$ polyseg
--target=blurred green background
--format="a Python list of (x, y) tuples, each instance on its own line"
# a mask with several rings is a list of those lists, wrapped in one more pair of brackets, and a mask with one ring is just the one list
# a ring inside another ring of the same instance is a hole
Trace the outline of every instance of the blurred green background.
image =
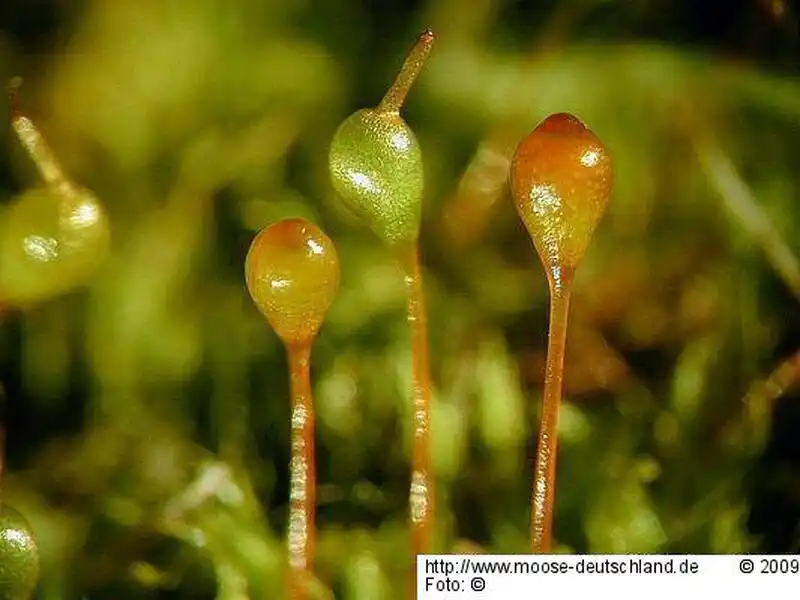
[[(529, 492), (546, 343), (547, 290), (543, 271), (508, 196), (507, 167), (516, 143), (550, 112), (574, 111), (605, 141), (615, 158), (617, 182), (611, 206), (579, 271), (570, 322), (555, 534), (562, 552), (794, 552), (800, 549), (800, 411), (796, 408), (800, 341), (800, 81), (797, 9), (782, 0), (733, 2), (573, 0), (532, 3), (493, 0), (369, 1), (319, 0), (4, 0), (0, 12), (0, 79), (23, 76), (22, 102), (74, 179), (100, 196), (112, 217), (112, 253), (89, 284), (22, 312), (6, 306), (0, 326), (0, 363), (8, 436), (4, 499), (28, 516), (39, 537), (44, 568), (38, 598), (279, 598), (283, 579), (289, 404), (285, 351), (244, 290), (243, 259), (256, 230), (283, 217), (304, 216), (321, 226), (339, 246), (342, 287), (314, 349), (312, 375), (318, 412), (319, 598), (398, 598), (409, 559), (406, 524), (410, 364), (402, 278), (384, 247), (339, 206), (327, 178), (327, 147), (338, 123), (357, 108), (377, 105), (421, 29), (431, 26), (438, 38), (429, 64), (408, 99), (406, 117), (421, 141), (427, 177), (422, 237), (435, 400), (433, 429), (439, 504), (437, 551), (526, 552)], [(1, 119), (0, 198), (5, 203), (38, 180), (6, 121)]]

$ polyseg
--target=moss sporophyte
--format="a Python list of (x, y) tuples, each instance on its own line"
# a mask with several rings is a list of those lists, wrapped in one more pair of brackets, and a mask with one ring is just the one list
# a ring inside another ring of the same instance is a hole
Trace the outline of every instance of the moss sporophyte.
[(95, 272), (107, 254), (110, 236), (108, 219), (104, 208), (94, 194), (71, 181), (64, 173), (58, 161), (32, 120), (21, 112), (17, 98), (18, 82), (14, 82), (11, 89), (12, 125), (21, 143), (39, 170), (44, 183), (23, 193), (4, 208), (0, 225), (0, 304), (15, 307), (26, 307), (69, 290), (87, 281)]
[[(411, 422), (412, 439), (409, 496), (412, 555), (430, 552), (435, 500), (431, 451), (431, 390), (426, 314), (418, 245), (424, 177), (420, 144), (399, 111), (430, 53), (435, 36), (425, 30), (413, 48), (393, 84), (376, 108), (358, 110), (344, 121), (333, 136), (329, 152), (330, 181), (344, 203), (383, 241), (404, 273), (412, 361)], [(607, 205), (612, 189), (612, 161), (602, 142), (577, 118), (563, 113), (549, 116), (519, 143), (512, 162), (510, 178), (514, 201), (546, 271), (550, 295), (550, 320), (542, 414), (531, 503), (531, 544), (533, 552), (548, 552), (551, 547), (559, 406), (561, 398), (568, 312), (574, 274)], [(298, 218), (280, 221), (262, 229), (253, 240), (245, 261), (245, 281), (252, 300), (284, 344), (288, 358), (292, 400), (287, 597), (296, 600), (308, 598), (314, 570), (316, 481), (315, 476), (314, 409), (310, 381), (311, 349), (339, 287), (339, 259), (333, 242), (314, 224)], [(41, 173), (44, 184), (20, 195), (5, 211), (0, 229), (0, 304), (25, 307), (87, 281), (109, 249), (109, 226), (104, 207), (92, 193), (69, 181), (33, 122), (21, 113), (13, 91), (12, 127)], [(0, 502), (0, 600), (28, 600), (35, 589), (39, 566), (38, 550), (29, 525), (20, 514)]]
[(345, 204), (369, 226), (392, 252), (403, 271), (407, 294), (407, 318), (411, 335), (412, 371), (412, 437), (411, 475), (409, 499), (413, 555), (426, 552), (430, 549), (431, 528), (434, 516), (434, 480), (430, 451), (430, 407), (431, 387), (429, 371), (426, 315), (417, 241), (419, 235), (424, 174), (419, 144), (412, 130), (400, 115), (400, 110), (413, 83), (421, 71), (433, 45), (434, 34), (426, 29), (412, 49), (394, 82), (377, 107), (359, 110), (345, 120), (334, 134), (329, 153), (329, 164), (332, 184)]
[(282, 341), (288, 354), (292, 401), (291, 423), (290, 508), (287, 540), (289, 567), (287, 598), (301, 600), (307, 597), (314, 565), (316, 488), (314, 438), (314, 410), (310, 381), (310, 359), (312, 345), (338, 289), (339, 279), (339, 264), (336, 250), (332, 242), (318, 227), (303, 219), (288, 219), (269, 226), (260, 231), (251, 244), (245, 263), (246, 284), (253, 301)]
[[(67, 291), (87, 281), (95, 272), (107, 254), (109, 242), (109, 223), (103, 206), (91, 192), (73, 183), (64, 173), (58, 161), (32, 120), (22, 113), (16, 93), (20, 83), (15, 79), (10, 89), (12, 111), (11, 124), (22, 145), (40, 172), (43, 183), (24, 192), (3, 209), (0, 224), (0, 306), (23, 309)], [(33, 531), (23, 515), (3, 502), (0, 496), (0, 600), (29, 600), (36, 590), (40, 566), (39, 551)], [(0, 491), (4, 461), (5, 430), (0, 424)]]
[(531, 503), (530, 537), (532, 552), (548, 552), (551, 546), (556, 470), (558, 415), (561, 398), (568, 315), (574, 273), (588, 246), (591, 236), (604, 213), (611, 194), (613, 178), (611, 158), (601, 140), (578, 119), (570, 114), (561, 113), (548, 116), (518, 146), (511, 165), (511, 185), (516, 208), (532, 240), (546, 272), (550, 295), (550, 309), (547, 356), (542, 410)]
[[(344, 121), (333, 137), (329, 154), (330, 180), (344, 203), (370, 227), (391, 251), (404, 272), (407, 295), (407, 318), (411, 333), (412, 369), (412, 461), (409, 499), (413, 555), (429, 552), (434, 510), (434, 486), (430, 452), (430, 383), (426, 318), (417, 240), (419, 234), (423, 181), (422, 159), (417, 139), (398, 111), (432, 48), (433, 34), (426, 30), (415, 45), (394, 84), (376, 108), (359, 110)], [(612, 188), (612, 161), (602, 142), (576, 117), (562, 113), (549, 116), (519, 144), (511, 165), (511, 186), (516, 206), (546, 270), (551, 299), (548, 350), (541, 423), (531, 503), (531, 544), (533, 552), (548, 552), (551, 547), (558, 423), (569, 303), (574, 273), (606, 208)], [(323, 233), (306, 221), (294, 219), (265, 228), (255, 239), (246, 258), (247, 285), (254, 300), (285, 344), (290, 358), (294, 403), (289, 538), (291, 598), (302, 594), (302, 574), (311, 569), (313, 558), (313, 411), (308, 380), (310, 347), (338, 287), (338, 263), (333, 245)]]

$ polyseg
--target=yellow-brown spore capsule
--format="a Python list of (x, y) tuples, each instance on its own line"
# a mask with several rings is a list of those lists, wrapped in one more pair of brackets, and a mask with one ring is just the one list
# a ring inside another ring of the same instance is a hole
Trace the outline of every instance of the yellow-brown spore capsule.
[(41, 186), (30, 189), (13, 201), (3, 213), (0, 222), (0, 300), (15, 306), (27, 306), (64, 292), (89, 279), (98, 269), (107, 255), (110, 243), (110, 230), (108, 217), (100, 201), (88, 190), (69, 185), (60, 188)]
[(611, 157), (601, 140), (576, 117), (564, 112), (548, 116), (518, 145), (511, 167), (511, 185), (517, 209), (535, 245), (549, 277), (558, 279), (561, 272), (574, 270), (585, 252), (592, 234), (605, 211), (611, 193), (613, 178)]
[(333, 300), (338, 289), (339, 277), (338, 255), (331, 239), (315, 225), (303, 219), (287, 219), (264, 228), (253, 241), (246, 257), (245, 272), (248, 290), (256, 305), (285, 344), (289, 345), (310, 343), (316, 335)]

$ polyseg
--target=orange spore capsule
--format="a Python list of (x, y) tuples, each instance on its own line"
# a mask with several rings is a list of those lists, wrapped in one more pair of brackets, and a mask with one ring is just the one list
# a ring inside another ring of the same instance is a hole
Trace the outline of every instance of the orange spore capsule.
[(316, 226), (304, 219), (286, 219), (263, 229), (252, 242), (245, 261), (245, 271), (247, 288), (255, 303), (286, 346), (310, 344), (317, 334), (327, 311), (337, 292), (339, 280), (338, 254), (331, 239)]
[(613, 181), (612, 160), (601, 140), (576, 117), (565, 112), (548, 116), (518, 145), (511, 167), (511, 184), (516, 207), (535, 245), (550, 278), (559, 281), (564, 274), (573, 272), (585, 252), (592, 234), (605, 211), (611, 192)]
[(561, 401), (567, 326), (573, 275), (588, 246), (591, 237), (608, 204), (613, 182), (612, 161), (603, 143), (578, 119), (570, 114), (559, 113), (550, 116), (537, 126), (518, 146), (511, 167), (511, 185), (517, 210), (529, 233), (547, 273), (550, 296), (550, 310), (547, 357), (541, 417), (531, 499), (531, 548), (534, 553), (550, 552), (555, 498), (559, 410)]

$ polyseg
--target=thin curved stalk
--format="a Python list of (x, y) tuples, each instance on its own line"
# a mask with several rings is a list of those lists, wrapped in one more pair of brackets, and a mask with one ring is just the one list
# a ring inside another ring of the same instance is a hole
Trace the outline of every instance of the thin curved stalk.
[(547, 357), (543, 401), (531, 502), (531, 528), (530, 533), (532, 553), (547, 553), (551, 549), (556, 477), (558, 420), (562, 394), (565, 347), (571, 288), (570, 281), (550, 284), (550, 314)]
[(412, 440), (411, 457), (412, 469), (410, 491), (410, 509), (412, 548), (413, 555), (425, 553), (430, 549), (431, 528), (434, 516), (434, 484), (430, 444), (430, 421), (431, 387), (429, 368), (427, 323), (420, 263), (416, 246), (409, 246), (400, 250), (398, 258), (403, 269), (407, 296), (407, 320), (410, 328), (412, 360)]

